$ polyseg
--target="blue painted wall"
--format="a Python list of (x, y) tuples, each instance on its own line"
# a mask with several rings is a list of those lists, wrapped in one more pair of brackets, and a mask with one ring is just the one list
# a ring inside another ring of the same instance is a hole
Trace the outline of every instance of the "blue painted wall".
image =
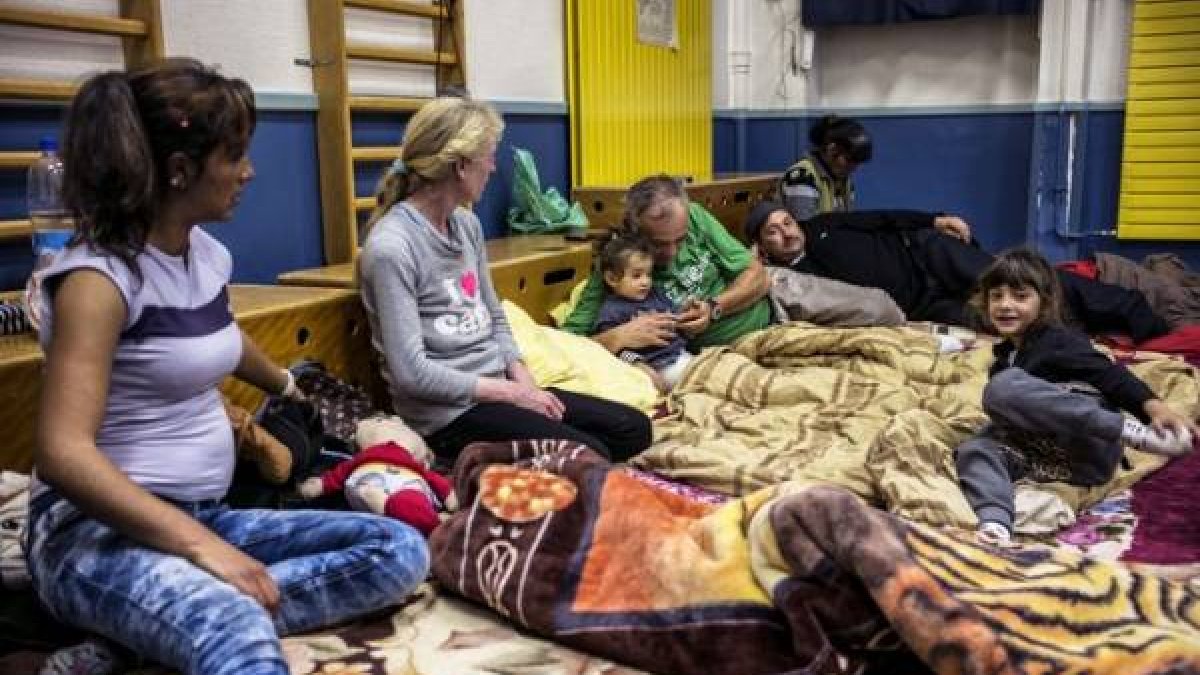
[[(856, 174), (862, 208), (902, 207), (956, 212), (971, 221), (983, 245), (991, 251), (1030, 241), (1054, 260), (1081, 258), (1096, 250), (1115, 252), (1139, 260), (1148, 253), (1167, 251), (1179, 254), (1194, 269), (1200, 269), (1200, 242), (1125, 242), (1102, 236), (1074, 236), (1083, 232), (1112, 229), (1116, 214), (1123, 116), (1120, 110), (1013, 111), (859, 116), (875, 137), (876, 157)], [(257, 173), (232, 222), (207, 226), (234, 253), (236, 282), (271, 283), (280, 272), (321, 264), (320, 211), (314, 112), (264, 110), (250, 151)], [(569, 126), (565, 113), (508, 113), (506, 133), (498, 151), (498, 167), (477, 209), (488, 237), (504, 236), (512, 186), (512, 147), (522, 147), (534, 152), (543, 186), (569, 193)], [(714, 120), (714, 170), (718, 173), (781, 171), (807, 149), (807, 130), (816, 115), (787, 116), (720, 113)], [(0, 107), (0, 149), (28, 148), (42, 135), (58, 133), (61, 107)], [(405, 117), (374, 115), (355, 117), (354, 140), (359, 145), (397, 144), (402, 136)], [(26, 244), (0, 246), (0, 289), (20, 287), (29, 271), (30, 257)], [(2, 171), (0, 175), (0, 219), (20, 217), (24, 210), (24, 172)], [(1065, 202), (1068, 166), (1064, 141), (1072, 115), (1079, 131), (1072, 203)], [(358, 194), (370, 195), (385, 164), (358, 166)]]
[[(1108, 236), (1083, 236), (1079, 233), (1114, 229), (1119, 185), (1123, 115), (1119, 110), (1083, 110), (1042, 112), (997, 110), (993, 112), (857, 115), (875, 139), (875, 158), (856, 173), (860, 208), (902, 207), (959, 213), (971, 223), (984, 248), (994, 251), (1029, 242), (1055, 261), (1082, 258), (1097, 250), (1117, 253), (1138, 260), (1148, 253), (1168, 251), (1179, 254), (1193, 269), (1200, 269), (1200, 242), (1127, 242)], [(714, 124), (714, 169), (719, 173), (782, 171), (808, 148), (807, 131), (817, 115), (744, 114), (719, 115)], [(1074, 168), (1067, 161), (1067, 138), (1072, 117), (1079, 131)], [(1068, 177), (1074, 186), (1067, 202)]]
[[(969, 220), (985, 248), (997, 249), (1024, 241), (1029, 176), (1032, 118), (1029, 114), (1003, 113), (884, 116), (857, 116), (874, 136), (874, 158), (855, 173), (859, 208), (907, 208), (955, 213)], [(807, 133), (816, 116), (796, 117), (746, 117), (715, 126), (716, 149), (728, 148), (715, 157), (717, 172), (781, 172), (808, 149)], [(735, 139), (740, 133), (746, 140), (746, 150), (740, 154)]]
[[(273, 283), (279, 272), (321, 264), (320, 200), (315, 155), (316, 139), (313, 113), (305, 111), (260, 111), (259, 123), (249, 152), (257, 175), (247, 188), (232, 222), (208, 224), (205, 229), (228, 246), (233, 253), (235, 281), (248, 283)], [(3, 116), (0, 126), (0, 149), (21, 149), (35, 146), (40, 135), (58, 134), (62, 108), (9, 108), (1, 109)], [(16, 288), (23, 284), (30, 268), (31, 256), (27, 243), (0, 246), (0, 288)], [(18, 218), (25, 212), (25, 172), (5, 171), (0, 176), (0, 218)]]
[[(1078, 201), (1073, 208), (1072, 231), (1083, 232), (1114, 229), (1120, 186), (1120, 163), (1123, 135), (1124, 111), (1086, 111), (1079, 116), (1083, 143), (1077, 151), (1081, 156), (1076, 178), (1082, 188), (1075, 194)], [(1200, 242), (1168, 241), (1129, 241), (1105, 237), (1085, 237), (1077, 241), (1073, 257), (1083, 258), (1096, 251), (1115, 253), (1140, 262), (1147, 254), (1166, 252), (1176, 253), (1194, 270), (1200, 270)]]
[[(262, 110), (250, 151), (256, 174), (231, 222), (211, 224), (205, 228), (229, 247), (235, 260), (234, 280), (243, 283), (273, 283), (279, 272), (322, 265), (320, 200), (314, 111)], [(569, 192), (568, 125), (564, 114), (508, 114), (506, 132), (497, 156), (498, 167), (477, 209), (489, 238), (507, 233), (506, 217), (512, 188), (512, 147), (524, 147), (535, 155), (543, 188), (554, 186), (565, 195)], [(38, 137), (59, 133), (62, 111), (61, 107), (1, 107), (0, 112), (0, 149), (25, 149), (36, 145)], [(403, 132), (404, 117), (378, 115), (356, 118), (353, 132), (357, 145), (398, 144)], [(0, 245), (0, 290), (20, 287), (29, 273), (31, 259), (28, 244)], [(0, 171), (0, 219), (20, 218), (25, 210), (25, 175), (23, 171)], [(360, 195), (370, 195), (385, 164), (358, 166), (357, 190)]]

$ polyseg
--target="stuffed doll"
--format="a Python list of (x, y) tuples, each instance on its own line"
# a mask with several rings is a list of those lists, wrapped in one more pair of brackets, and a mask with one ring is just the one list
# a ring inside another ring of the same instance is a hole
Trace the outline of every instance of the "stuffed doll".
[(28, 475), (5, 471), (0, 473), (0, 587), (11, 589), (22, 589), (29, 585), (30, 580), (26, 563), (24, 546), (28, 516), (28, 508), (30, 479)]
[(427, 467), (431, 454), (422, 439), (396, 417), (376, 417), (361, 421), (356, 430), (355, 440), (360, 452), (320, 476), (304, 480), (297, 489), (304, 498), (311, 499), (344, 489), (347, 501), (354, 509), (395, 518), (411, 525), (428, 536), (439, 523), (438, 512), (444, 508), (452, 494), (449, 481)]

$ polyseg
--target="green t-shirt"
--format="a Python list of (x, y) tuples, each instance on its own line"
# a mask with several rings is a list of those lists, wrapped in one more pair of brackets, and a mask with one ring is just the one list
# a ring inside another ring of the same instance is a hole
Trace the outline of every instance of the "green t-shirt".
[[(699, 204), (689, 202), (689, 225), (687, 235), (671, 264), (665, 268), (655, 268), (653, 273), (654, 283), (674, 304), (681, 305), (689, 296), (699, 299), (711, 299), (723, 292), (752, 262), (752, 254), (727, 231), (725, 227)], [(725, 316), (688, 343), (690, 347), (696, 348), (729, 343), (747, 333), (767, 327), (770, 321), (770, 305), (764, 297), (748, 308)], [(572, 333), (587, 335), (592, 333), (599, 309), (605, 297), (606, 291), (600, 272), (593, 270), (575, 308), (567, 318), (563, 328)]]

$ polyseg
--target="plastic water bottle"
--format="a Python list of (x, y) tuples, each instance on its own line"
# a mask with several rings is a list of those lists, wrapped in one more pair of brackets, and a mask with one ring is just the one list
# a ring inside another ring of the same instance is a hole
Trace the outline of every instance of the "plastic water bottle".
[(57, 152), (57, 140), (52, 137), (43, 137), (39, 144), (41, 155), (30, 167), (28, 172), (27, 193), (28, 212), (32, 228), (32, 242), (35, 259), (34, 272), (26, 287), (26, 308), (31, 322), (36, 329), (41, 325), (40, 318), (42, 301), (37, 282), (36, 272), (48, 266), (69, 241), (75, 231), (74, 219), (63, 203), (62, 192), (64, 165)]

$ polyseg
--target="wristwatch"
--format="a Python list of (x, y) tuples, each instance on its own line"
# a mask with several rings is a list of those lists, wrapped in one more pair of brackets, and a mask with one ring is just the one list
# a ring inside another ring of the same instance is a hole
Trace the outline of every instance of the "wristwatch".
[(707, 300), (709, 307), (709, 319), (714, 322), (720, 320), (723, 314), (722, 308), (715, 298), (712, 298)]

